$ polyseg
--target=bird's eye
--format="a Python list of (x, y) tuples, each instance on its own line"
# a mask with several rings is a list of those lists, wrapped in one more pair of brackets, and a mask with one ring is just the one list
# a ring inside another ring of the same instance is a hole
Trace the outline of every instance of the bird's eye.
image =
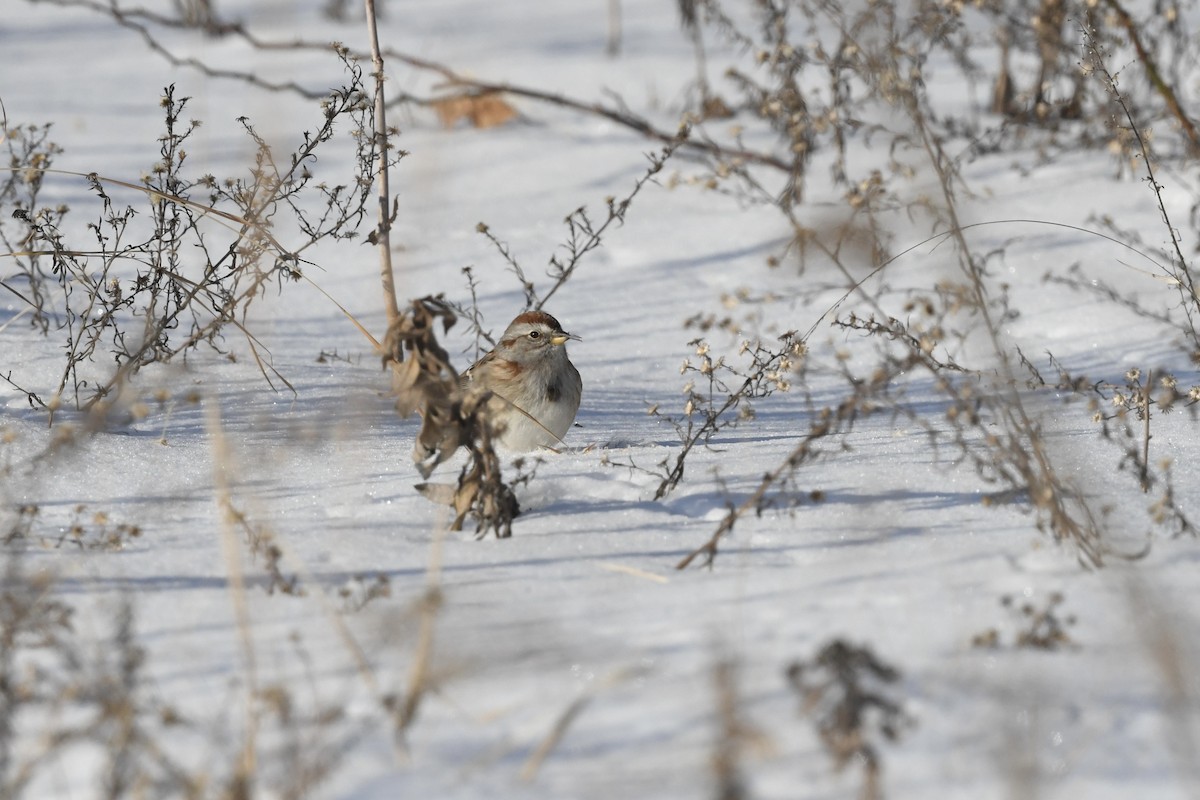
[(541, 336), (541, 332), (537, 330), (534, 330), (529, 333), (529, 337), (532, 339), (539, 339)]

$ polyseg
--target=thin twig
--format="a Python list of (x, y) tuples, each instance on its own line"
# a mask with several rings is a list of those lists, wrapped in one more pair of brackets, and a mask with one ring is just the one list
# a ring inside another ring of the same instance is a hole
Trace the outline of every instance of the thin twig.
[[(504, 82), (492, 82), (470, 78), (438, 63), (398, 53), (389, 53), (392, 57), (414, 67), (438, 73), (454, 85), (472, 89), (482, 94), (503, 93), (599, 116), (650, 138), (669, 144), (676, 143), (679, 137), (678, 132), (657, 127), (647, 120), (626, 110), (613, 109), (600, 104), (582, 101), (563, 95)], [(684, 149), (725, 160), (766, 166), (790, 173), (793, 167), (791, 163), (767, 153), (719, 144), (710, 140), (689, 138), (677, 144)]]
[(1151, 436), (1150, 428), (1151, 412), (1151, 393), (1153, 386), (1154, 371), (1151, 367), (1147, 372), (1145, 388), (1143, 392), (1142, 409), (1144, 429), (1142, 462), (1140, 472), (1140, 482), (1144, 492), (1149, 492), (1150, 488), (1149, 465), (1149, 448)]
[(379, 210), (378, 224), (373, 241), (379, 249), (382, 286), (388, 325), (392, 325), (399, 317), (399, 311), (391, 255), (390, 232), (394, 216), (391, 206), (389, 179), (389, 133), (386, 123), (386, 105), (384, 87), (385, 80), (384, 63), (379, 44), (376, 19), (375, 0), (364, 0), (365, 6), (375, 83), (375, 109), (374, 113), (376, 156), (379, 165), (377, 177)]
[(1118, 88), (1116, 78), (1107, 67), (1103, 56), (1093, 38), (1089, 37), (1087, 47), (1092, 66), (1100, 72), (1104, 79), (1106, 87), (1121, 110), (1137, 143), (1149, 184), (1155, 195), (1161, 219), (1167, 229), (1177, 264), (1174, 268), (1165, 270), (1169, 276), (1177, 282), (1186, 305), (1185, 310), (1194, 340), (1196, 336), (1192, 312), (1200, 310), (1200, 297), (1197, 293), (1187, 261), (1183, 253), (1178, 230), (1171, 221), (1162, 192), (1163, 188), (1157, 179), (1149, 147), (1123, 95)]
[[(481, 94), (502, 93), (599, 116), (650, 138), (666, 143), (672, 142), (678, 134), (668, 129), (659, 128), (649, 121), (626, 110), (578, 100), (562, 95), (504, 82), (491, 82), (473, 79), (439, 63), (405, 54), (389, 48), (380, 49), (373, 37), (372, 61), (378, 55), (421, 70), (437, 73), (453, 85), (473, 90)], [(214, 68), (194, 58), (177, 56), (155, 39), (147, 27), (134, 19), (138, 18), (169, 26), (171, 21), (143, 9), (123, 9), (114, 2), (110, 5), (90, 0), (41, 0), (66, 7), (81, 7), (112, 16), (119, 24), (139, 33), (151, 48), (175, 66), (192, 68), (208, 76), (238, 80), (273, 91), (290, 91), (302, 97), (313, 99), (324, 97), (328, 92), (309, 89), (294, 82), (270, 82), (252, 73)], [(771, 154), (692, 137), (682, 145), (686, 150), (726, 161), (761, 165), (790, 173), (795, 165)], [(216, 32), (220, 35), (235, 35), (259, 50), (315, 50), (327, 52), (332, 49), (329, 44), (298, 40), (279, 42), (262, 40), (237, 23), (222, 24)], [(401, 94), (389, 103), (414, 103), (424, 106), (437, 102), (437, 98), (422, 98)], [(369, 9), (367, 16), (369, 27), (374, 31), (374, 13)], [(365, 53), (350, 51), (353, 57), (365, 57)]]

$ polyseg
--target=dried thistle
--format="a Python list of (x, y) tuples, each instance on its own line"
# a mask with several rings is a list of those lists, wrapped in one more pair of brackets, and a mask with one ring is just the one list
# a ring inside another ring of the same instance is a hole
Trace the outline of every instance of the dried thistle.
[(881, 780), (882, 764), (876, 740), (878, 736), (893, 742), (914, 722), (903, 710), (899, 702), (887, 696), (888, 687), (900, 679), (900, 671), (880, 660), (868, 647), (857, 647), (835, 638), (825, 645), (811, 661), (796, 661), (786, 669), (787, 680), (801, 697), (803, 713), (814, 718), (819, 738), (839, 771), (855, 759), (863, 764), (864, 782), (860, 797), (864, 800), (877, 800), (882, 797)]
[[(1009, 613), (1020, 629), (1016, 631), (1012, 641), (1012, 647), (1019, 649), (1055, 650), (1075, 646), (1073, 641), (1066, 630), (1077, 622), (1073, 614), (1064, 616), (1057, 610), (1066, 600), (1060, 592), (1052, 592), (1040, 609), (1031, 602), (1018, 603), (1010, 594), (1000, 597), (1000, 603)], [(972, 638), (973, 647), (996, 648), (1003, 646), (1002, 636), (994, 627)]]

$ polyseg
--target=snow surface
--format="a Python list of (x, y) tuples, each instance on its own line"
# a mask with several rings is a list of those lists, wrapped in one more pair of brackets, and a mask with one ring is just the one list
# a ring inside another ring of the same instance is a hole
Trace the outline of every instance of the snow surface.
[[(742, 721), (756, 733), (741, 762), (750, 798), (842, 798), (858, 792), (859, 766), (836, 773), (783, 673), (835, 636), (866, 645), (903, 674), (892, 693), (916, 724), (880, 748), (889, 798), (1195, 797), (1196, 677), (1172, 686), (1157, 655), (1164, 635), (1187, 665), (1197, 656), (1197, 542), (1156, 536), (1146, 558), (1090, 571), (1039, 531), (1019, 504), (984, 506), (985, 485), (970, 468), (936, 458), (920, 428), (885, 413), (862, 421), (843, 451), (801, 469), (795, 482), (825, 499), (741, 519), (711, 569), (674, 569), (792, 448), (811, 420), (799, 390), (758, 403), (758, 416), (690, 455), (683, 484), (659, 502), (653, 476), (606, 462), (652, 466), (679, 451), (674, 429), (645, 413), (650, 402), (678, 416), (693, 313), (722, 313), (721, 295), (746, 287), (784, 299), (731, 312), (762, 317), (747, 335), (809, 329), (846, 281), (820, 264), (767, 266), (789, 235), (778, 212), (688, 184), (700, 165), (676, 158), (665, 171), (684, 180), (648, 186), (548, 309), (582, 339), (570, 351), (585, 380), (584, 407), (562, 453), (547, 453), (519, 497), (525, 510), (508, 541), (444, 532), (445, 514), (414, 492), (413, 421), (396, 417), (377, 355), (335, 306), (304, 283), (270, 292), (248, 321), (296, 392), (270, 390), (234, 334), (235, 362), (202, 352), (137, 377), (146, 415), (39, 458), (59, 431), (17, 391), (2, 387), (6, 505), (37, 504), (41, 534), (54, 538), (81, 506), (143, 530), (118, 553), (49, 547), (25, 554), (25, 569), (55, 576), (54, 595), (76, 609), (75, 630), (103, 658), (120, 603), (132, 603), (147, 697), (177, 710), (191, 725), (159, 728), (163, 750), (217, 784), (236, 763), (249, 687), (287, 687), (296, 708), (291, 722), (263, 725), (258, 788), (272, 798), (293, 768), (321, 755), (336, 762), (315, 798), (562, 798), (715, 796), (712, 756), (720, 735), (715, 665), (733, 660)], [(462, 267), (473, 264), (486, 323), (498, 331), (521, 309), (522, 292), (476, 224), (485, 221), (543, 288), (542, 266), (564, 239), (566, 214), (628, 192), (658, 145), (599, 117), (517, 99), (521, 121), (495, 129), (442, 129), (427, 110), (392, 111), (407, 156), (392, 175), (400, 210), (394, 236), (400, 298), (438, 292), (468, 300)], [(194, 173), (245, 174), (253, 152), (236, 119), (247, 115), (270, 142), (289, 147), (320, 121), (316, 103), (169, 66), (130, 31), (91, 11), (11, 1), (0, 34), (0, 95), (10, 124), (54, 122), (60, 168), (135, 180), (157, 159), (162, 87), (172, 82), (204, 125), (188, 148)], [(610, 90), (670, 130), (677, 122), (695, 67), (671, 2), (625, 2), (622, 54), (605, 56), (605, 2), (388, 2), (380, 33), (387, 45), (476, 76), (602, 101)], [(1172, 367), (1185, 386), (1197, 382), (1176, 334), (1097, 299), (1041, 281), (1071, 265), (1160, 307), (1177, 297), (1139, 269), (1153, 268), (1110, 242), (1063, 229), (1011, 222), (969, 233), (980, 253), (1003, 245), (1015, 319), (1004, 332), (1041, 366), (1048, 350), (1073, 372), (1116, 382), (1130, 367)], [(967, 162), (963, 222), (1034, 218), (1086, 226), (1105, 213), (1157, 244), (1163, 235), (1152, 193), (1103, 151), (1003, 152)], [(1041, 393), (1029, 399), (1075, 480), (1095, 496), (1138, 512), (1147, 504), (1082, 406)], [(273, 532), (306, 595), (267, 594), (263, 566), (243, 550), (254, 674), (248, 673), (223, 538), (214, 465), (248, 520)], [(240, 42), (174, 31), (162, 35), (179, 53), (320, 89), (344, 83), (341, 65), (329, 54), (254, 52)], [(217, 10), (271, 39), (333, 39), (365, 49), (366, 31), (356, 6), (345, 24), (326, 21), (316, 0), (218, 0)], [(378, 336), (384, 324), (375, 249), (354, 243), (316, 249), (308, 275)], [(421, 602), (435, 561), (443, 603), (434, 618), (433, 690), (399, 744), (380, 697), (403, 694), (418, 648)], [(1019, 625), (998, 602), (1006, 594), (1040, 605), (1059, 591), (1074, 647), (1052, 652), (971, 646), (990, 627), (1010, 640)], [(56, 384), (62, 351), (18, 322), (1, 330), (3, 371), (46, 398)], [(1181, 413), (1155, 419), (1154, 457), (1174, 459), (1179, 500), (1186, 510), (1200, 502), (1195, 424)], [(66, 748), (22, 796), (101, 797), (102, 753)], [(952, 247), (925, 245), (885, 273), (892, 286), (928, 286), (956, 271)], [(869, 360), (874, 343), (822, 324), (810, 341), (814, 362), (830, 365), (838, 348)], [(71, 204), (77, 225), (99, 213), (82, 179), (50, 178), (46, 197)], [(798, 213), (813, 226), (838, 219), (841, 192), (816, 182)], [(347, 613), (337, 591), (383, 574), (392, 594)], [(1195, 170), (1162, 177), (1175, 219), (1187, 220)], [(914, 378), (905, 401), (935, 422), (945, 406), (929, 379)], [(575, 702), (581, 709), (530, 781), (521, 770)], [(978, 108), (983, 99), (948, 73), (934, 97), (954, 109)], [(899, 216), (891, 223), (897, 251), (928, 236), (929, 224)], [(392, 86), (427, 95), (438, 79), (391, 64)], [(820, 402), (834, 402), (845, 385), (817, 370), (807, 387)], [(32, 753), (56, 721), (24, 717), (18, 732)], [(861, 176), (885, 155), (854, 141), (850, 162)], [(345, 135), (322, 152), (322, 166), (354, 153)], [(472, 343), (460, 325), (450, 343), (465, 366)], [(736, 353), (738, 337), (712, 333), (714, 353)], [(935, 191), (926, 169), (907, 191)], [(290, 735), (300, 744), (297, 762), (281, 756)], [(801, 293), (825, 283), (833, 288), (808, 304)], [(332, 707), (343, 715), (321, 726), (311, 717)], [(213, 456), (221, 432), (232, 455)], [(4, 320), (22, 308), (5, 295)]]

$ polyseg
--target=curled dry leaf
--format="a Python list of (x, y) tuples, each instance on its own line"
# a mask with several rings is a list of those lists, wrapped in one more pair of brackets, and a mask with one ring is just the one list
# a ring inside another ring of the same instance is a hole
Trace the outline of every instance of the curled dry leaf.
[(405, 418), (416, 412), (422, 416), (422, 423), (414, 448), (414, 458), (422, 475), (427, 478), (436, 466), (450, 456), (463, 443), (453, 406), (458, 402), (458, 375), (450, 363), (448, 354), (437, 341), (434, 327), (440, 318), (444, 334), (456, 323), (456, 315), (441, 298), (427, 297), (412, 301), (410, 308), (398, 317), (388, 330), (384, 340), (384, 366), (392, 366), (393, 386), (397, 411)]
[(456, 323), (456, 315), (441, 297), (426, 297), (411, 301), (410, 307), (391, 325), (384, 339), (384, 364), (392, 367), (397, 412), (406, 417), (416, 412), (423, 420), (414, 445), (413, 458), (421, 475), (427, 478), (462, 447), (469, 454), (455, 484), (420, 484), (415, 488), (430, 500), (454, 507), (456, 516), (451, 528), (460, 531), (467, 516), (475, 516), (479, 536), (493, 530), (500, 539), (510, 536), (512, 519), (519, 513), (519, 505), (510, 487), (503, 481), (500, 462), (494, 448), (495, 431), (486, 410), (492, 392), (484, 390), (464, 390), (444, 348), (437, 341), (436, 330), (439, 319), (444, 333)]

